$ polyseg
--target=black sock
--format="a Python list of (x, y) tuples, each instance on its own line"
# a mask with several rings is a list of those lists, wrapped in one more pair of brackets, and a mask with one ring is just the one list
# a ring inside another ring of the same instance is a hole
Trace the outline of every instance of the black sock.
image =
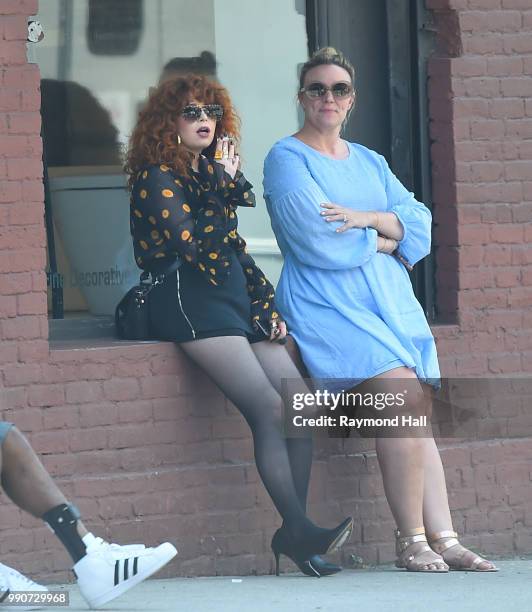
[(74, 505), (68, 504), (60, 504), (43, 514), (42, 518), (49, 526), (65, 547), (75, 563), (86, 555), (86, 547), (79, 534), (77, 528), (77, 522), (80, 517), (79, 511)]

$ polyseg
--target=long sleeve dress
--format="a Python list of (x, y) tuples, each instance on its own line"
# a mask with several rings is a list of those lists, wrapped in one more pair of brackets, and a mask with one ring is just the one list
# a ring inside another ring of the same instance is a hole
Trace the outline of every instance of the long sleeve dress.
[(273, 288), (247, 251), (245, 241), (237, 232), (238, 219), (236, 211), (238, 206), (255, 206), (255, 200), (251, 185), (239, 171), (233, 180), (224, 170), (222, 165), (201, 157), (198, 172), (191, 171), (190, 176), (180, 176), (165, 164), (147, 166), (138, 172), (131, 193), (130, 223), (136, 261), (140, 268), (157, 274), (167, 269), (177, 256), (183, 261), (177, 271), (167, 275), (149, 294), (150, 327), (155, 337), (180, 342), (216, 336), (245, 336), (251, 343), (267, 338), (257, 324), (269, 332), (271, 320), (277, 318)]
[(393, 368), (404, 366), (414, 369), (419, 379), (438, 387), (440, 375), (434, 339), (422, 309), (414, 294), (409, 276), (403, 264), (394, 256), (377, 252), (377, 232), (374, 228), (354, 229), (339, 233), (334, 231), (343, 223), (324, 221), (319, 204), (330, 202), (361, 211), (372, 210), (395, 213), (405, 230), (398, 251), (412, 266), (430, 252), (431, 236), (431, 212), (413, 197), (393, 174), (382, 156), (359, 144), (348, 143), (349, 157), (338, 160), (327, 157), (294, 137), (287, 137), (277, 142), (269, 152), (264, 164), (264, 192), (273, 230), (285, 260), (276, 294), (277, 306), (298, 345), (307, 368), (312, 377), (328, 381), (327, 386), (335, 390), (346, 389)]

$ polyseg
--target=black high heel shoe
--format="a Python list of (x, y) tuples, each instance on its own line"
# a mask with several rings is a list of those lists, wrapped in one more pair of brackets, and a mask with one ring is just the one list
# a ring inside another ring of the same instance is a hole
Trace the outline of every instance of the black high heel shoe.
[(348, 518), (336, 528), (329, 531), (328, 538), (323, 542), (319, 543), (305, 542), (305, 545), (298, 545), (293, 539), (288, 532), (281, 528), (276, 531), (272, 539), (271, 548), (274, 554), (276, 563), (276, 576), (279, 576), (279, 558), (282, 553), (292, 560), (305, 575), (315, 577), (331, 575), (340, 571), (341, 567), (325, 562), (316, 553), (324, 554), (335, 551), (345, 543), (351, 534), (353, 524), (352, 518)]
[(320, 571), (312, 565), (311, 559), (306, 559), (295, 550), (287, 534), (279, 528), (273, 536), (271, 543), (271, 548), (275, 558), (275, 575), (280, 576), (279, 563), (281, 554), (283, 554), (292, 560), (302, 573), (308, 576), (315, 577), (321, 577)]
[[(296, 564), (301, 572), (307, 576), (316, 577), (321, 577), (333, 575), (342, 571), (342, 567), (327, 561), (318, 555), (314, 555), (300, 564), (292, 559)], [(279, 563), (276, 554), (276, 575), (279, 575)], [(285, 530), (284, 524), (279, 530), (281, 532)], [(282, 551), (278, 551), (280, 556), (281, 552)], [(289, 533), (285, 534), (289, 537)]]

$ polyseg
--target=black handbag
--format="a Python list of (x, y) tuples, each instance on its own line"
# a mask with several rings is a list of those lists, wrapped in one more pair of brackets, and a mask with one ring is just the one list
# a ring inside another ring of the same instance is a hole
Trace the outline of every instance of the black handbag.
[(147, 340), (152, 339), (150, 331), (149, 320), (149, 302), (148, 297), (153, 288), (164, 281), (165, 276), (177, 270), (181, 264), (179, 256), (168, 268), (156, 274), (145, 271), (141, 272), (139, 283), (128, 291), (117, 305), (115, 311), (115, 330), (118, 338), (126, 340)]

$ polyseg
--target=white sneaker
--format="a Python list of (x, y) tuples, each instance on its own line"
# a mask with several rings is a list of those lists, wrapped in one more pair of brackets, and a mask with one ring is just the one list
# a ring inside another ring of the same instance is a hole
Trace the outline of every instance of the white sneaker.
[(6, 565), (0, 563), (0, 610), (23, 611), (41, 610), (44, 607), (39, 605), (20, 606), (22, 605), (12, 606), (4, 605), (9, 595), (19, 592), (49, 592), (46, 587), (35, 582), (25, 576), (16, 570)]
[(177, 554), (176, 548), (168, 542), (162, 544), (155, 548), (147, 548), (142, 545), (121, 546), (116, 544), (112, 545), (100, 539), (93, 536), (86, 541), (87, 535), (83, 539), (87, 547), (87, 554), (74, 565), (73, 570), (78, 580), (78, 584), (81, 594), (92, 609), (100, 607), (124, 593), (159, 570)]

